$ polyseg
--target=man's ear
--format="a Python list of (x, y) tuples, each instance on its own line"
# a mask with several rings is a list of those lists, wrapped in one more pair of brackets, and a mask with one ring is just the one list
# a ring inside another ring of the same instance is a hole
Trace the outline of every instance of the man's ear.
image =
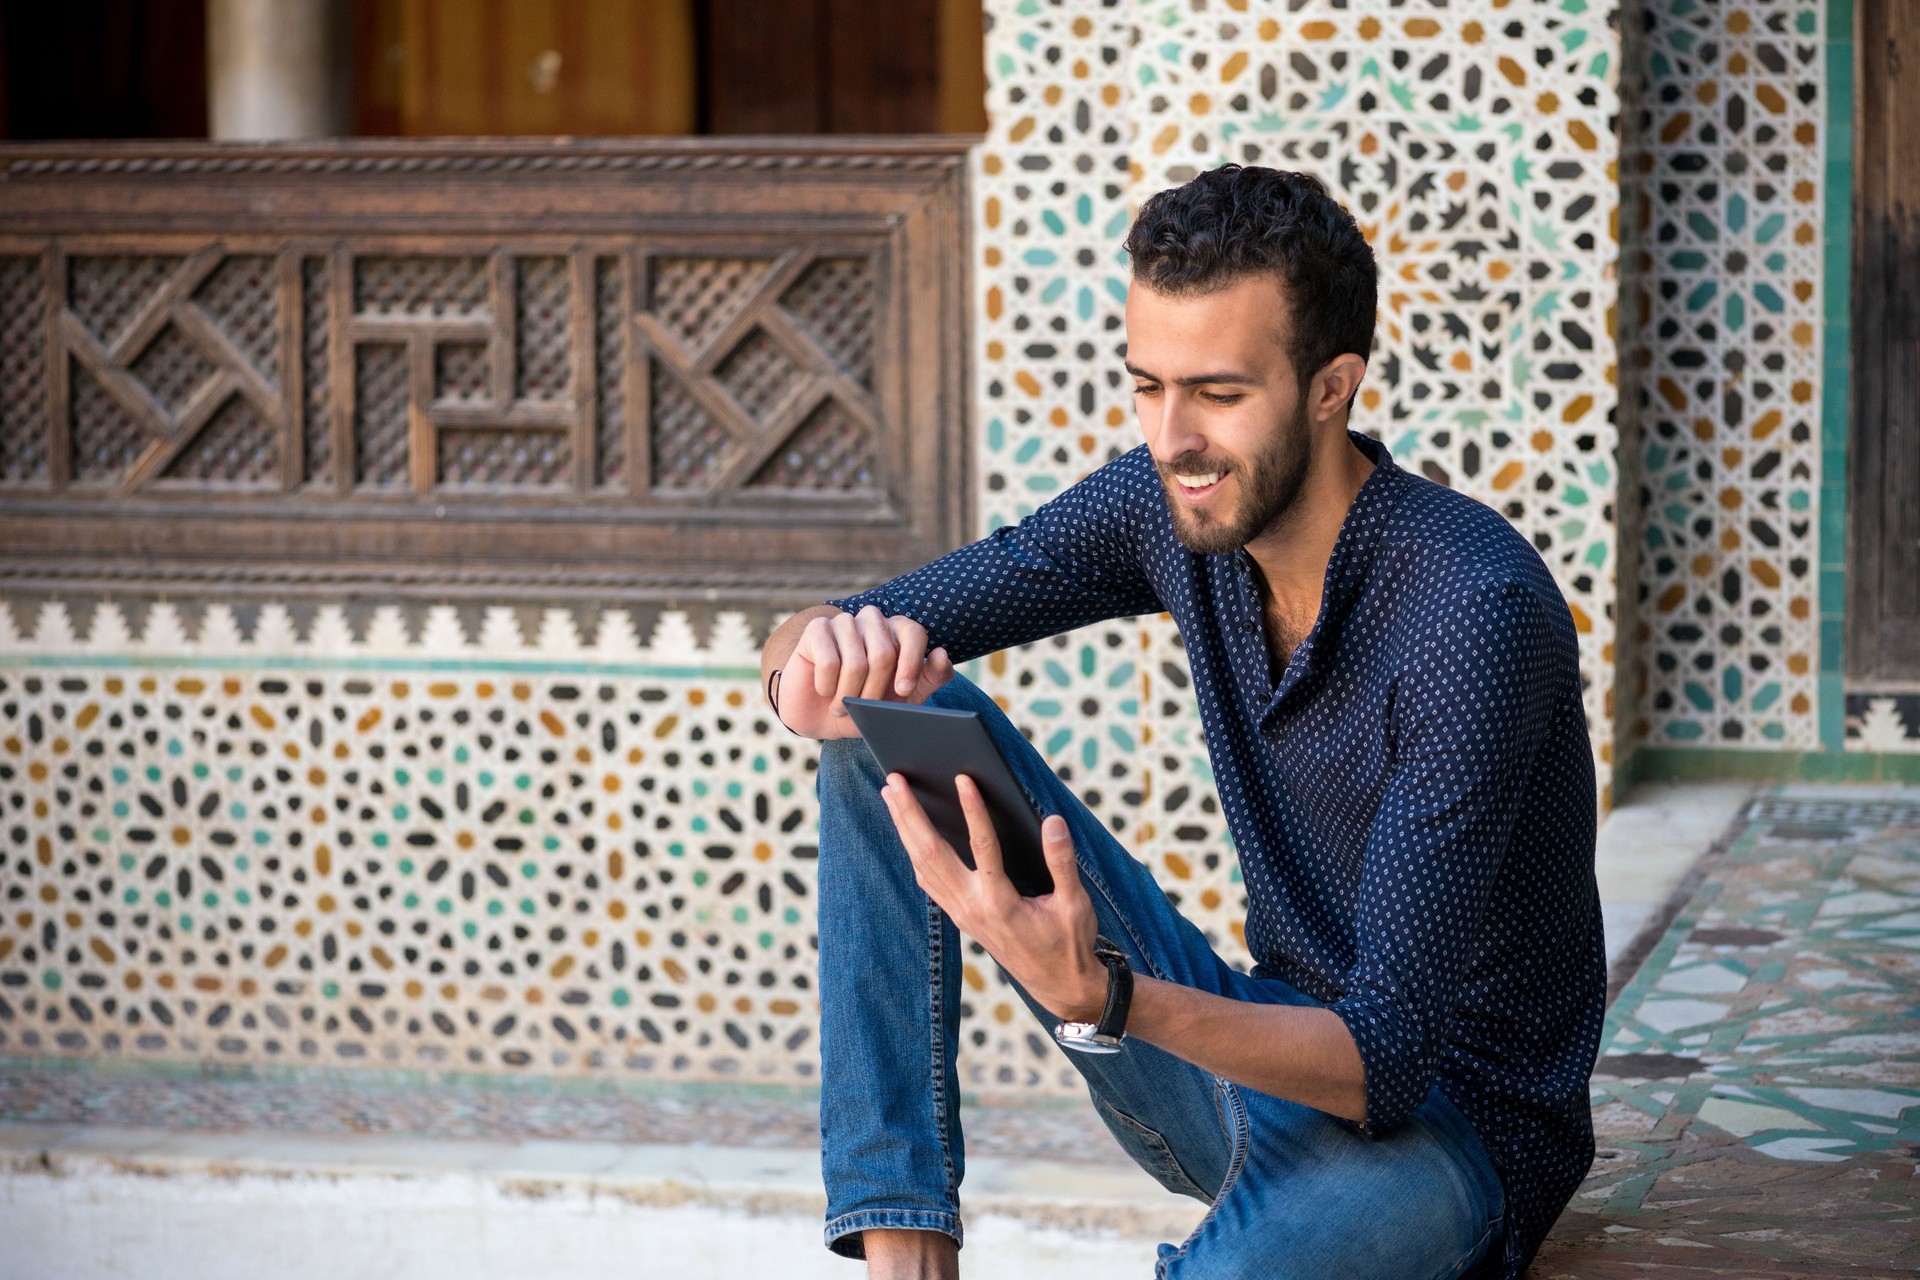
[(1315, 375), (1309, 396), (1309, 411), (1314, 421), (1325, 421), (1347, 409), (1356, 395), (1367, 368), (1365, 360), (1351, 352), (1335, 357)]

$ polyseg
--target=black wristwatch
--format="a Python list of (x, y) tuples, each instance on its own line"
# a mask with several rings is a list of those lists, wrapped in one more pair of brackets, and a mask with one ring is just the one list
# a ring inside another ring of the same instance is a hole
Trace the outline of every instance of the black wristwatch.
[(1086, 1053), (1116, 1053), (1122, 1047), (1133, 987), (1132, 973), (1124, 954), (1105, 937), (1096, 937), (1094, 956), (1107, 967), (1109, 976), (1105, 1006), (1097, 1022), (1060, 1022), (1053, 1030), (1054, 1038), (1065, 1048)]

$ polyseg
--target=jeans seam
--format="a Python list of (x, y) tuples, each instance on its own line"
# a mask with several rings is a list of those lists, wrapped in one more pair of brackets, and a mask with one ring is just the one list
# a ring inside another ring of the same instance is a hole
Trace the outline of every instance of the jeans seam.
[(1199, 1237), (1216, 1217), (1222, 1204), (1233, 1189), (1250, 1153), (1251, 1145), (1250, 1123), (1244, 1102), (1236, 1086), (1219, 1079), (1219, 1088), (1229, 1104), (1235, 1130), (1232, 1156), (1220, 1188), (1202, 1219), (1174, 1253), (1162, 1259), (1156, 1269), (1156, 1276), (1164, 1276), (1167, 1268), (1186, 1257)]
[(958, 1190), (951, 1147), (946, 1084), (947, 1068), (944, 1031), (945, 950), (944, 943), (944, 911), (929, 898), (928, 907), (930, 966), (930, 1046), (933, 1069), (932, 1089), (937, 1130), (943, 1164), (944, 1180), (948, 1201), (958, 1208)]
[(1490, 1222), (1476, 1242), (1460, 1256), (1448, 1271), (1439, 1280), (1449, 1277), (1465, 1274), (1467, 1266), (1484, 1259), (1496, 1232), (1502, 1227), (1502, 1218), (1498, 1218)]
[[(1082, 842), (1075, 839), (1076, 863), (1083, 877), (1098, 889), (1110, 912), (1121, 924), (1134, 951), (1144, 963), (1150, 977), (1163, 981), (1169, 980), (1135, 930), (1131, 920), (1120, 910), (1110, 887), (1095, 871), (1087, 855), (1081, 852)], [(1023, 778), (1016, 774), (1015, 780), (1035, 811), (1044, 815), (1048, 812), (1048, 807)], [(1121, 856), (1130, 857), (1123, 848), (1120, 852)], [(1065, 782), (1055, 777), (1065, 787)]]
[[(1111, 914), (1119, 923), (1132, 947), (1151, 977), (1163, 981), (1169, 981), (1162, 967), (1156, 963), (1153, 953), (1146, 947), (1136, 931), (1132, 920), (1119, 908), (1112, 890), (1087, 859), (1076, 852), (1076, 862), (1082, 875), (1099, 893)], [(1121, 857), (1130, 856), (1122, 850)]]

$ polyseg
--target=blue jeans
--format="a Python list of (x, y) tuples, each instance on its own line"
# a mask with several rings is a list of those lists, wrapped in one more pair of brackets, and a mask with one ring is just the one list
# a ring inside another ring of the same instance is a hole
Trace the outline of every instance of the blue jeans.
[[(1129, 1155), (1164, 1187), (1211, 1204), (1202, 1222), (1185, 1243), (1161, 1245), (1155, 1276), (1179, 1280), (1234, 1277), (1452, 1277), (1470, 1271), (1496, 1247), (1504, 1203), (1500, 1182), (1471, 1127), (1437, 1088), (1407, 1123), (1373, 1139), (1326, 1113), (1236, 1085), (1148, 1044), (1131, 1039), (1117, 1055), (1068, 1055), (1086, 1079), (1096, 1112)], [(837, 1253), (862, 1257), (862, 1230), (920, 1228), (962, 1239), (959, 1194), (964, 1165), (956, 1063), (962, 955), (958, 931), (919, 888), (879, 793), (885, 779), (863, 742), (851, 738), (823, 744), (818, 778), (821, 818), (819, 897), (823, 1169), (828, 1198), (825, 1240)], [(979, 712), (1012, 770), (1042, 811), (1066, 817), (1102, 934), (1126, 952), (1135, 971), (1238, 1000), (1300, 1005), (1314, 1002), (1285, 982), (1232, 969), (1167, 899), (1145, 866), (1132, 859), (980, 689), (958, 675), (930, 701)], [(1055, 1019), (1028, 999), (1029, 1008), (1049, 1029)]]

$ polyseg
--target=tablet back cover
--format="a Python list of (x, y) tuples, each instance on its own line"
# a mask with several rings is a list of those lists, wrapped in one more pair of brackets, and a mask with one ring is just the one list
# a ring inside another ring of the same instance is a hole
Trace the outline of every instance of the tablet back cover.
[(953, 781), (956, 774), (966, 773), (979, 786), (993, 821), (1009, 880), (1026, 897), (1051, 893), (1054, 887), (1042, 851), (1039, 815), (1000, 754), (976, 712), (849, 698), (844, 701), (866, 744), (884, 771), (903, 775), (934, 826), (970, 868), (973, 864), (969, 831)]

